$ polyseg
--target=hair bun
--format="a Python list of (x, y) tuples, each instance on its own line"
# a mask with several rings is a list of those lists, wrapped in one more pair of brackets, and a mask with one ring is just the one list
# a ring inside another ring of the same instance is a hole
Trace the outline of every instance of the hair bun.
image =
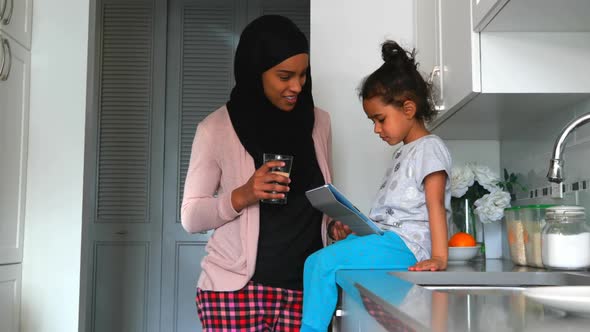
[(386, 64), (392, 64), (411, 65), (412, 67), (416, 67), (414, 56), (414, 51), (409, 52), (402, 48), (398, 43), (394, 41), (389, 40), (382, 43), (382, 58)]

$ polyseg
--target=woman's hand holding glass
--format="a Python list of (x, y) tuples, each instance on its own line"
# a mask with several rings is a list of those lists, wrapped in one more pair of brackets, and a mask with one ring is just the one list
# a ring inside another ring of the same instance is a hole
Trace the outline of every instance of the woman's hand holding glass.
[(285, 184), (291, 183), (291, 179), (276, 172), (270, 172), (273, 168), (286, 166), (283, 161), (271, 161), (264, 164), (258, 169), (254, 173), (246, 183), (240, 187), (236, 188), (232, 193), (231, 201), (234, 209), (238, 212), (247, 207), (258, 202), (263, 199), (280, 199), (285, 197), (285, 193), (291, 189)]

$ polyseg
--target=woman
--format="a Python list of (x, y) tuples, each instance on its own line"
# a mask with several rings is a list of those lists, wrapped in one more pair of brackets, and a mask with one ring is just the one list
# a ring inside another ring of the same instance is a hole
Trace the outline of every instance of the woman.
[[(305, 196), (305, 191), (319, 186), (331, 181), (330, 171), (331, 139), (330, 120), (327, 113), (314, 107), (311, 89), (308, 42), (303, 33), (287, 18), (275, 15), (267, 15), (254, 20), (242, 32), (234, 60), (235, 85), (228, 102), (203, 120), (197, 127), (185, 187), (182, 209), (182, 223), (187, 232), (214, 231), (207, 245), (207, 254), (201, 263), (202, 271), (198, 282), (196, 299), (199, 316), (206, 332), (220, 329), (266, 331), (298, 331), (301, 318), (303, 265), (308, 256), (325, 245), (327, 216), (313, 208)], [(281, 165), (280, 161), (263, 162), (263, 153), (280, 153), (294, 156), (290, 178), (270, 172), (271, 168)], [(261, 199), (282, 198), (288, 191), (288, 205), (260, 204)]]

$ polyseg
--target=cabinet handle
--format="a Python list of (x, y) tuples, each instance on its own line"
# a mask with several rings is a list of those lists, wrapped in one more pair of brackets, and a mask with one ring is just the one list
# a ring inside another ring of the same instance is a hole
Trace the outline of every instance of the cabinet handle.
[(432, 89), (436, 94), (437, 91), (437, 94), (433, 96), (433, 102), (434, 110), (439, 112), (444, 110), (444, 105), (438, 103), (442, 102), (443, 88), (442, 86), (435, 86), (434, 83), (434, 79), (436, 76), (440, 76), (441, 72), (440, 68), (439, 66), (435, 66), (429, 76), (428, 81), (428, 83), (431, 87), (435, 87)]
[(2, 63), (0, 66), (0, 81), (6, 81), (8, 80), (11, 68), (11, 51), (10, 47), (9, 42), (7, 39), (3, 38), (0, 36), (0, 40), (3, 51)]
[(126, 235), (129, 233), (125, 230), (123, 230), (115, 232), (115, 234), (120, 235)]
[(433, 84), (434, 78), (434, 77), (439, 75), (440, 74), (440, 70), (439, 66), (434, 66), (434, 67), (429, 76), (428, 80), (428, 84), (431, 85)]
[[(13, 12), (14, 6), (14, 0), (10, 0), (11, 5), (10, 6), (10, 10), (8, 11), (8, 15), (2, 20), (2, 24), (7, 25), (10, 23)], [(8, 7), (7, 4), (9, 0), (4, 0), (4, 10), (2, 11), (2, 15), (0, 15), (0, 18), (4, 17), (5, 12), (7, 7)]]

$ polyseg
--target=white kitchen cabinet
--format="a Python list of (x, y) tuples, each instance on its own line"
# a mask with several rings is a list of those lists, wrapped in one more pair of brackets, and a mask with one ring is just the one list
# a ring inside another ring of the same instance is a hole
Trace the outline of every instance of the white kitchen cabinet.
[(440, 4), (439, 46), (441, 51), (442, 85), (443, 83), (442, 97), (439, 103), (442, 110), (449, 110), (460, 107), (481, 91), (479, 64), (479, 36), (471, 31), (470, 8), (469, 0), (461, 0), (447, 1), (439, 0)]
[(472, 4), (472, 12), (474, 31), (480, 31), (487, 25), (509, 0), (471, 0)]
[(31, 46), (32, 12), (33, 0), (0, 0), (0, 29), (9, 35), (26, 48), (30, 50)]
[(8, 36), (0, 31), (0, 185), (0, 264), (18, 263), (22, 261), (26, 176), (29, 99), (30, 53)]
[(0, 331), (5, 332), (16, 332), (20, 331), (20, 314), (21, 292), (21, 274), (22, 272), (20, 264), (13, 264), (11, 265), (0, 265)]
[(426, 72), (429, 80), (433, 85), (434, 96), (433, 100), (435, 108), (439, 111), (439, 119), (449, 110), (454, 110), (463, 105), (481, 90), (479, 64), (479, 34), (471, 32), (470, 5), (468, 0), (443, 1), (439, 0), (416, 1), (416, 33), (417, 57), (422, 73)]
[[(474, 32), (472, 20), (478, 20), (473, 8), (479, 1), (456, 0), (449, 1), (431, 0), (416, 6), (416, 46), (421, 57), (417, 59), (425, 64), (435, 61), (429, 68), (440, 68), (440, 86), (437, 86), (437, 75), (433, 75), (435, 92), (434, 100), (441, 112), (428, 128), (445, 139), (498, 139), (519, 131), (521, 122), (541, 117), (562, 107), (579, 101), (590, 92), (590, 76), (582, 73), (590, 64), (590, 29), (575, 30), (572, 26), (562, 26), (560, 31), (497, 30), (492, 29), (499, 15), (480, 32)], [(576, 14), (590, 16), (590, 7), (573, 0), (563, 2), (564, 11), (571, 12), (570, 6), (584, 12)], [(509, 6), (521, 6), (522, 0), (512, 0), (503, 6), (497, 1), (485, 2), (480, 0), (479, 5), (491, 8), (502, 7), (502, 13)], [(535, 20), (523, 10), (520, 21)], [(423, 73), (432, 71), (422, 66)], [(436, 47), (423, 46), (429, 42)]]
[(507, 31), (512, 32), (516, 31), (527, 32), (555, 32), (590, 31), (590, 21), (587, 14), (590, 10), (590, 1), (584, 0), (562, 0), (558, 1), (552, 0), (471, 0), (472, 4), (473, 27), (475, 31)]
[(416, 56), (416, 60), (419, 64), (418, 69), (424, 77), (428, 79), (433, 86), (433, 101), (436, 105), (441, 101), (442, 77), (440, 70), (441, 62), (441, 49), (439, 44), (440, 40), (438, 36), (440, 32), (440, 0), (427, 0), (425, 1), (415, 1), (415, 28), (416, 32), (415, 37), (415, 42), (417, 50)]

